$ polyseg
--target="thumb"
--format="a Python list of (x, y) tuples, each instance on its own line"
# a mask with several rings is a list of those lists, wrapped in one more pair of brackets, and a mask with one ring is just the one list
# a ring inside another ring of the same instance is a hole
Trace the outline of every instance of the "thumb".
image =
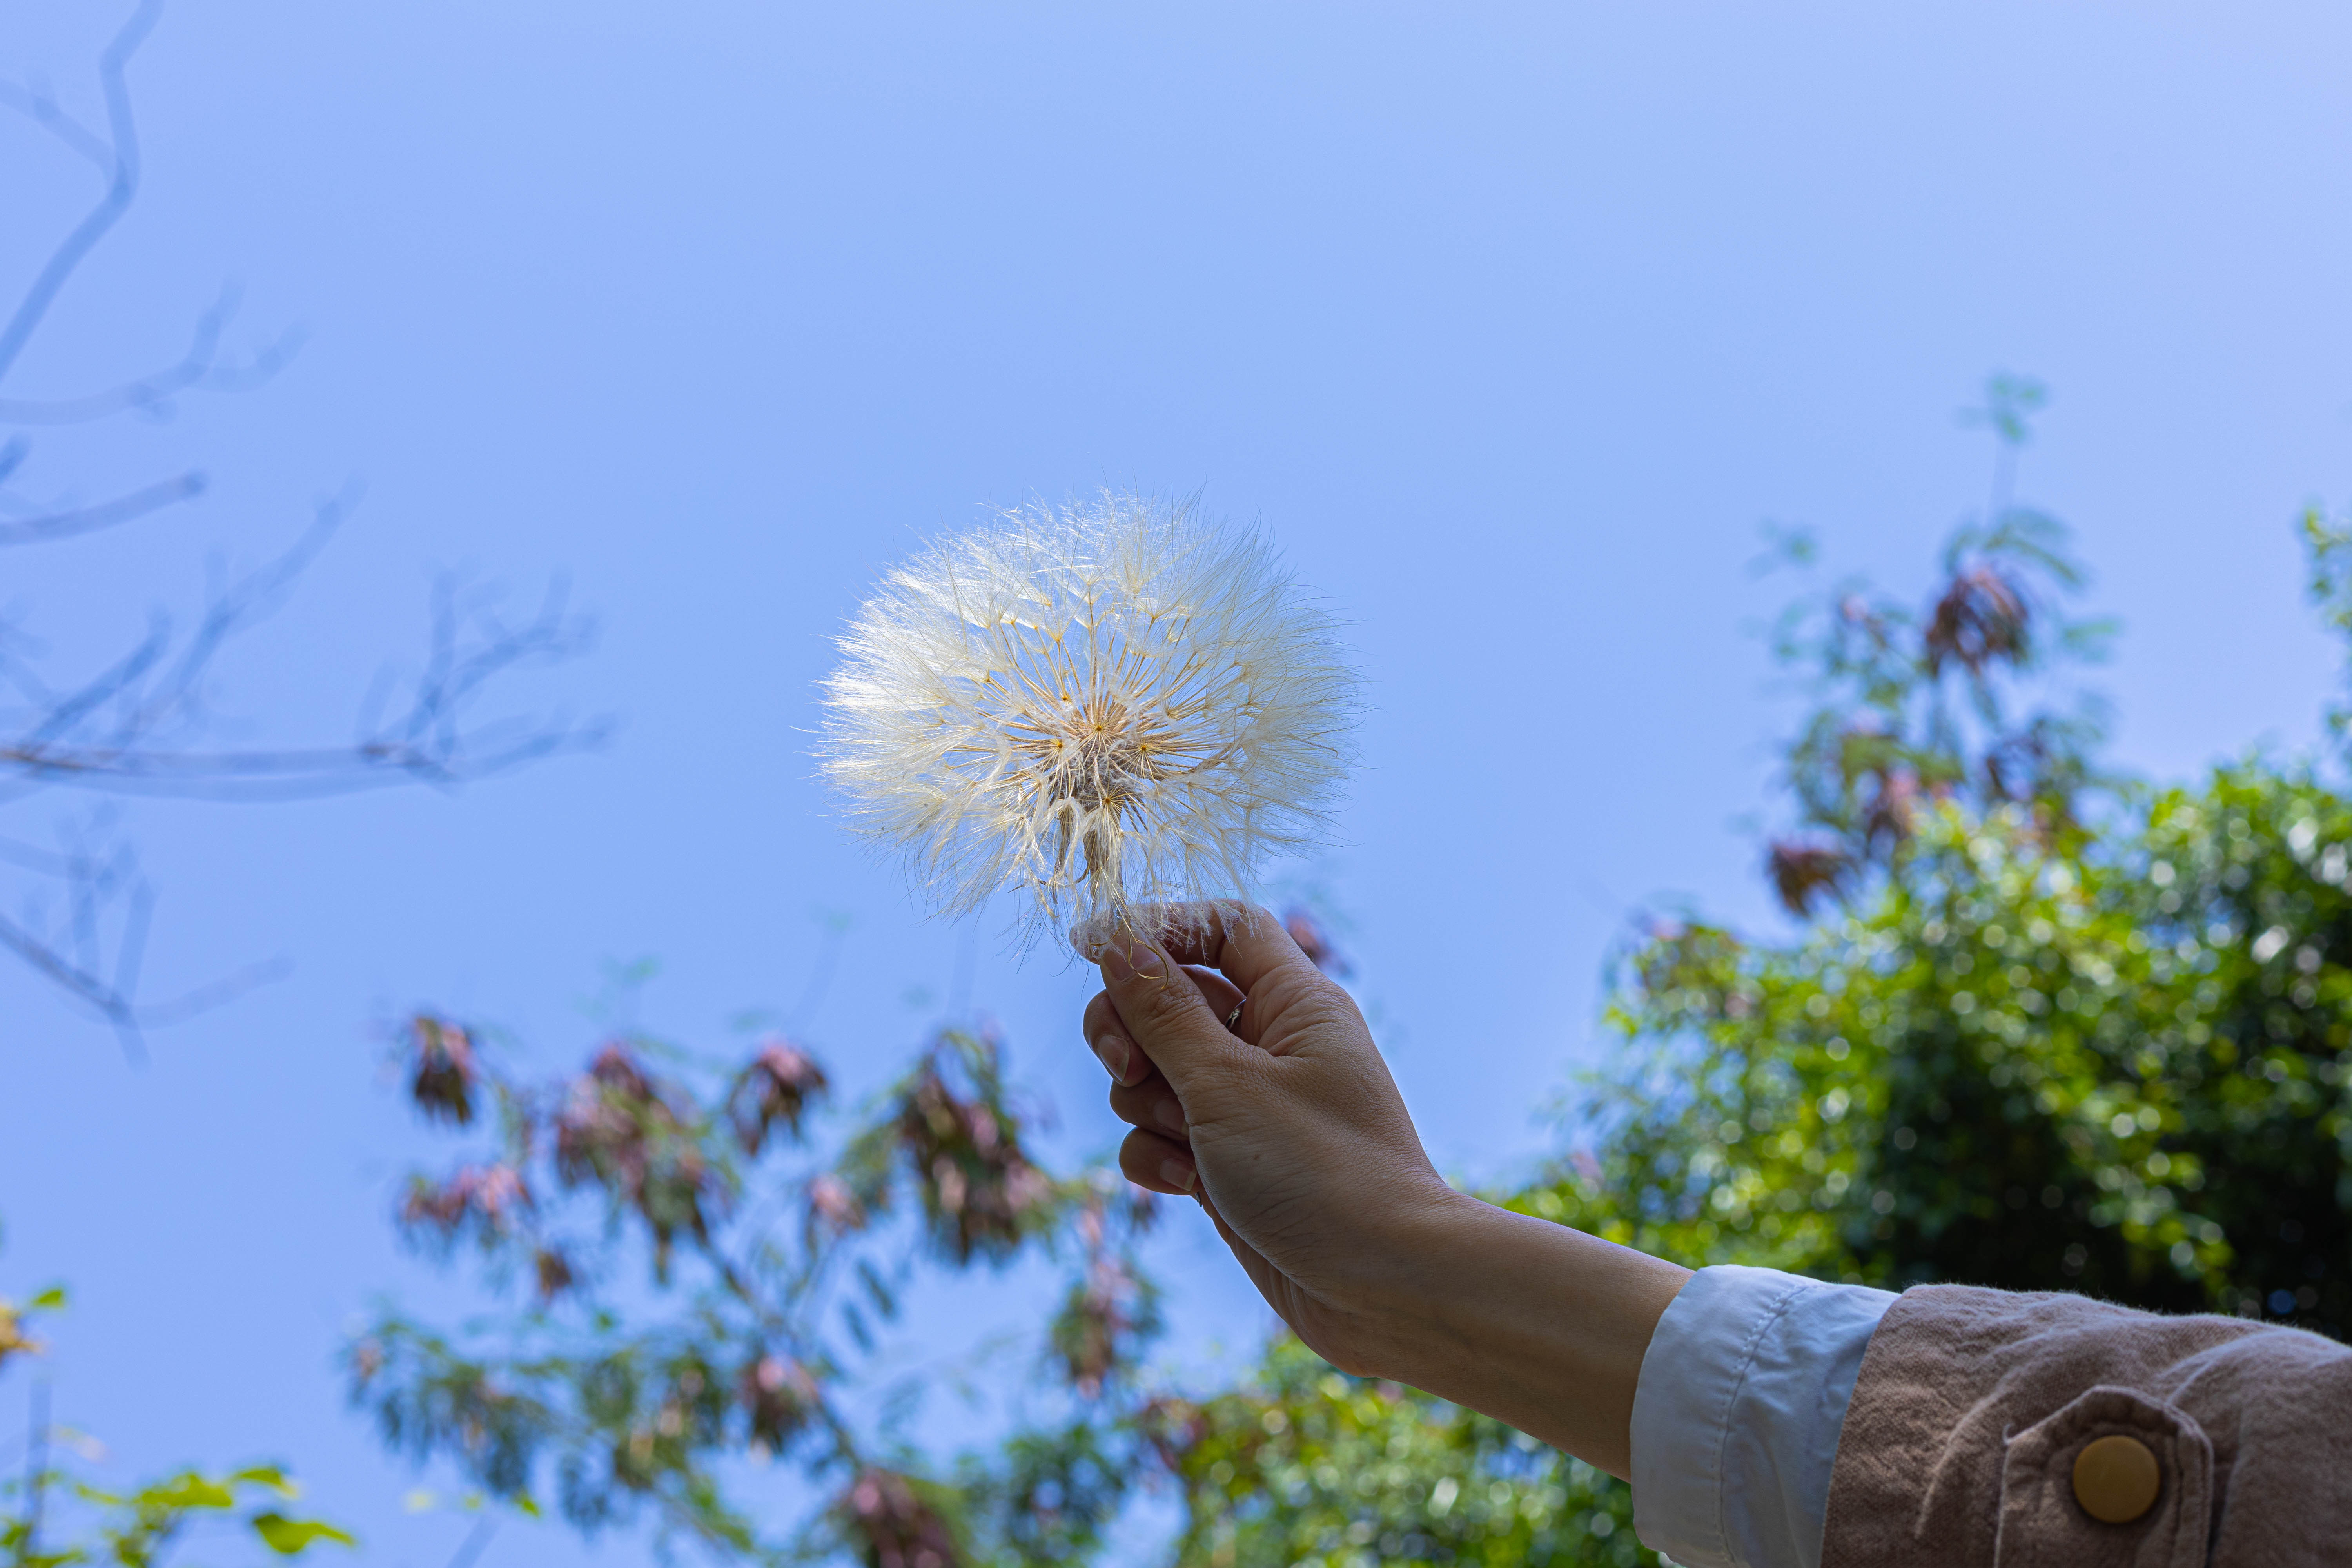
[(1181, 1101), (1191, 1106), (1190, 1086), (1199, 1085), (1206, 1075), (1226, 1074), (1255, 1052), (1224, 1027), (1193, 981), (1163, 949), (1124, 927), (1095, 944), (1091, 955), (1101, 968), (1106, 992), (1130, 1039), (1150, 1058)]

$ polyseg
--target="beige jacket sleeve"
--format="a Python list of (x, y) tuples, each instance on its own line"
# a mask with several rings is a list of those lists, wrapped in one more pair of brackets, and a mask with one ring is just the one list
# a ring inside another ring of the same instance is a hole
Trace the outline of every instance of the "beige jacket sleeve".
[(2071, 1296), (1937, 1286), (1907, 1291), (1881, 1321), (1866, 1351), (1839, 1440), (1825, 1521), (1822, 1568), (1934, 1567), (1990, 1564), (1997, 1568), (2243, 1568), (2352, 1563), (2352, 1350), (2312, 1333), (2228, 1318), (2154, 1316)]

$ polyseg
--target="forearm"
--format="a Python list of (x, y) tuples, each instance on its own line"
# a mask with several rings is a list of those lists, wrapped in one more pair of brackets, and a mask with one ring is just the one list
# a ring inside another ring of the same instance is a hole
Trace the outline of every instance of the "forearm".
[(1630, 1425), (1643, 1360), (1660, 1318), (1692, 1273), (1686, 1268), (1574, 1230), (1454, 1194), (1452, 1202), (1433, 1206), (1412, 1242), (1419, 1265), (1404, 1277), (1386, 1311), (1380, 1372), (1494, 1417), (1622, 1478), (1631, 1477)]

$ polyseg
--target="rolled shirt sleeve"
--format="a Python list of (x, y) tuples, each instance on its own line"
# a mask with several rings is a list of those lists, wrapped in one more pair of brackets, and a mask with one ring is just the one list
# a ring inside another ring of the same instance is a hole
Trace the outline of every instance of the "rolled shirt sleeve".
[(1661, 1318), (1640, 1370), (1631, 1429), (1634, 1521), (1640, 1541), (1686, 1568), (1819, 1568), (1830, 1485), (1843, 1424), (1865, 1351), (1895, 1294), (1862, 1287), (1830, 1285), (1770, 1269), (1719, 1265), (1694, 1274)]

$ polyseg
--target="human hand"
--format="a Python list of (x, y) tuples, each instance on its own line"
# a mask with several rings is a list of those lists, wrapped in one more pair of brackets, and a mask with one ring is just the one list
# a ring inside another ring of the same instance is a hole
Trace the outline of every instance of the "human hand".
[(1131, 1127), (1119, 1157), (1128, 1179), (1153, 1191), (1194, 1195), (1265, 1300), (1318, 1354), (1349, 1371), (1395, 1375), (1397, 1315), (1420, 1296), (1433, 1258), (1419, 1240), (1467, 1202), (1444, 1185), (1423, 1152), (1399, 1092), (1352, 998), (1309, 961), (1280, 923), (1265, 910), (1220, 903), (1196, 927), (1177, 926), (1165, 947), (1121, 931), (1086, 945), (1107, 982), (1084, 1012), (1085, 1037), (1115, 1079), (1110, 1106)]
[(1127, 931), (1075, 935), (1106, 983), (1084, 1011), (1084, 1035), (1114, 1078), (1111, 1109), (1134, 1128), (1121, 1145), (1121, 1170), (1139, 1186), (1194, 1196), (1266, 1300), (1316, 1353), (1349, 1373), (1394, 1378), (1501, 1419), (1623, 1478), (1630, 1474), (1630, 1421), (1640, 1367), (1659, 1318), (1689, 1270), (1566, 1227), (1494, 1207), (1454, 1191), (1435, 1173), (1353, 998), (1320, 973), (1266, 911), (1223, 902), (1157, 943)]

